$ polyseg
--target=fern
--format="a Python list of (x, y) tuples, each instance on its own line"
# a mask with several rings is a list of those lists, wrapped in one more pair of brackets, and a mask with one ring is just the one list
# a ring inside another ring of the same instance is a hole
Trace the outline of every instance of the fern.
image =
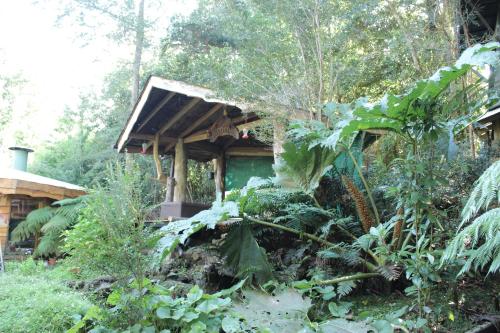
[(344, 261), (347, 265), (352, 266), (356, 266), (362, 263), (359, 250), (351, 245), (343, 243), (338, 243), (333, 247), (327, 248), (329, 249), (319, 251), (318, 256), (329, 259), (338, 259)]
[(492, 164), (481, 176), (474, 185), (474, 188), (461, 214), (462, 222), (459, 228), (460, 229), (464, 223), (468, 222), (478, 213), (480, 209), (487, 209), (494, 199), (500, 204), (500, 160)]
[[(488, 274), (496, 273), (500, 268), (500, 208), (494, 208), (484, 213), (478, 217), (469, 225), (459, 232), (444, 251), (442, 259), (442, 264), (449, 263), (458, 258), (465, 258), (465, 262), (458, 275), (460, 275), (472, 269), (477, 270), (485, 269), (489, 265)], [(500, 160), (490, 166), (481, 176), (476, 183), (471, 195), (462, 212), (462, 220), (460, 228), (478, 213), (479, 209), (487, 209), (495, 200), (498, 205), (500, 202)]]
[(279, 224), (285, 222), (287, 226), (300, 231), (305, 231), (306, 227), (310, 227), (317, 229), (326, 223), (330, 220), (336, 216), (332, 212), (313, 206), (303, 203), (297, 203), (295, 204), (290, 204), (285, 207), (285, 215), (277, 217), (273, 222)]
[(356, 286), (356, 285), (355, 281), (342, 281), (344, 282), (340, 282), (337, 286), (337, 294), (339, 298), (346, 296), (351, 293), (351, 292)]
[(12, 234), (12, 238), (14, 242), (26, 240), (39, 233), (42, 226), (50, 220), (54, 215), (54, 209), (51, 207), (45, 207), (31, 211), (28, 215), (25, 220), (18, 224), (18, 226), (13, 230)]
[(58, 254), (62, 241), (61, 235), (63, 231), (71, 227), (76, 221), (80, 210), (84, 207), (87, 196), (80, 196), (82, 197), (65, 199), (55, 202), (50, 206), (34, 210), (27, 215), (26, 220), (22, 221), (13, 231), (13, 238), (14, 242), (26, 240), (35, 235), (41, 234), (40, 242), (35, 250), (34, 255), (39, 256), (54, 254)]
[(239, 278), (245, 278), (254, 279), (257, 283), (261, 284), (266, 282), (272, 278), (272, 270), (267, 258), (265, 251), (260, 247), (252, 233), (250, 225), (246, 224), (241, 224), (236, 227), (232, 228), (228, 234), (223, 245), (221, 246), (220, 251), (226, 259), (226, 265), (235, 271)]
[(488, 211), (474, 220), (472, 224), (463, 229), (450, 243), (443, 254), (442, 263), (449, 262), (457, 258), (466, 257), (465, 263), (459, 273), (460, 275), (472, 269), (476, 270), (483, 269), (491, 262), (488, 273), (496, 273), (500, 268), (500, 208), (496, 208)]

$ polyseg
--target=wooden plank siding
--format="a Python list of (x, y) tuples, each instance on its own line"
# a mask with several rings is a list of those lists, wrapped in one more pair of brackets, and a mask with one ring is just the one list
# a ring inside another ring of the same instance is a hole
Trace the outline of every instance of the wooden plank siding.
[(8, 239), (8, 235), (10, 215), (10, 207), (11, 205), (9, 196), (4, 196), (0, 195), (0, 243), (3, 251), (5, 254), (5, 251)]

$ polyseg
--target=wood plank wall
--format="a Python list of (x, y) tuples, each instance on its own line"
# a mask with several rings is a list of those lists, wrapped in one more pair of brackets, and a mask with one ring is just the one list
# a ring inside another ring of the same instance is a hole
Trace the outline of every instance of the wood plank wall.
[(5, 253), (5, 251), (8, 239), (8, 234), (10, 214), (11, 204), (9, 196), (4, 196), (0, 195), (0, 243), (2, 247), (3, 252)]

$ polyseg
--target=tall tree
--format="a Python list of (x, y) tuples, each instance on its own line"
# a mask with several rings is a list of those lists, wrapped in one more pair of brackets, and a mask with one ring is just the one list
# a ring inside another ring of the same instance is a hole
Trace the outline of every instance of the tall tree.
[(431, 27), (426, 19), (430, 12), (426, 3), (404, 0), (385, 2), (371, 0), (353, 1), (342, 0), (330, 1), (308, 0), (290, 1), (234, 0), (219, 1), (203, 0), (190, 16), (175, 19), (165, 43), (165, 56), (156, 71), (191, 82), (206, 85), (233, 97), (242, 97), (252, 101), (264, 100), (265, 104), (284, 105), (310, 111), (311, 116), (320, 119), (322, 106), (326, 101), (346, 102), (365, 95), (379, 96), (389, 89), (396, 92), (400, 91), (417, 77), (427, 76), (432, 70), (445, 62), (450, 48), (444, 33), (444, 11), (432, 11), (435, 24)]

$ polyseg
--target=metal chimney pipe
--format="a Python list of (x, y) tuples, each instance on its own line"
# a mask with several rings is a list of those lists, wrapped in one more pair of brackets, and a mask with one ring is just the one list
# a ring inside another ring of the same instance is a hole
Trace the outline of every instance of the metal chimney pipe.
[(25, 171), (27, 171), (27, 168), (28, 154), (33, 151), (32, 149), (21, 147), (17, 147), (16, 146), (8, 148), (14, 152), (14, 156), (12, 160), (12, 168), (16, 170)]

